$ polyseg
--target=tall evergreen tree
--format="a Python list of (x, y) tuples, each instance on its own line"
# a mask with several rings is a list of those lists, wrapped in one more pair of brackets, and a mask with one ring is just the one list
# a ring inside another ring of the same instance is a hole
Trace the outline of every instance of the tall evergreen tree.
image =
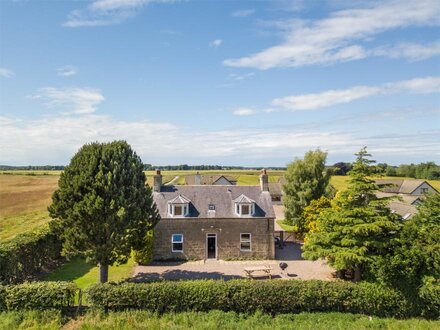
[(283, 201), (285, 209), (285, 214), (286, 222), (296, 227), (298, 233), (303, 233), (307, 230), (305, 226), (305, 221), (303, 217), (303, 211), (305, 207), (309, 205), (312, 200), (318, 199), (324, 195), (331, 195), (331, 191), (329, 183), (331, 173), (326, 169), (325, 164), (328, 153), (318, 150), (307, 152), (302, 160), (298, 159), (289, 164), (285, 176), (286, 181), (283, 187), (284, 194)]
[(308, 235), (306, 243), (303, 248), (305, 258), (315, 260), (321, 258), (326, 258), (330, 264), (341, 274), (348, 270), (354, 271), (354, 281), (360, 281), (364, 270), (387, 250), (401, 228), (399, 217), (391, 212), (387, 206), (389, 202), (388, 198), (379, 199), (376, 195), (378, 188), (374, 181), (369, 178), (370, 172), (370, 164), (375, 162), (367, 158), (371, 156), (364, 147), (356, 154), (357, 158), (349, 175), (350, 176), (348, 189), (338, 194), (332, 202), (332, 207), (323, 211), (320, 215), (317, 226), (317, 231)]
[(106, 282), (108, 278), (108, 269), (110, 264), (127, 262), (132, 249), (140, 249), (147, 231), (154, 227), (158, 220), (158, 214), (152, 199), (151, 189), (145, 185), (145, 177), (141, 160), (125, 141), (117, 141), (109, 143), (93, 143), (85, 145), (75, 154), (70, 163), (61, 175), (59, 181), (59, 188), (54, 192), (52, 204), (49, 208), (50, 216), (56, 220), (51, 222), (52, 228), (60, 234), (64, 241), (63, 249), (66, 256), (79, 255), (85, 256), (90, 262), (100, 264), (100, 282)]

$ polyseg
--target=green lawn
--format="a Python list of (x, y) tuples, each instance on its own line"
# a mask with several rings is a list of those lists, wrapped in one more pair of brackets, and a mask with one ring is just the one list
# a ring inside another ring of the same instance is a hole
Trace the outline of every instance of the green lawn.
[(283, 231), (292, 232), (294, 231), (294, 226), (289, 225), (285, 223), (285, 220), (277, 220), (277, 223), (285, 230)]
[(58, 311), (25, 311), (21, 312), (8, 312), (0, 313), (0, 329), (59, 329), (63, 327), (67, 329), (100, 329), (104, 330), (113, 329), (123, 330), (142, 329), (226, 329), (230, 330), (253, 329), (257, 330), (298, 329), (318, 330), (339, 329), (386, 329), (405, 330), (440, 329), (440, 321), (431, 321), (420, 319), (397, 320), (392, 318), (370, 318), (366, 315), (335, 313), (314, 313), (284, 314), (273, 317), (267, 314), (259, 313), (252, 315), (244, 315), (231, 312), (212, 311), (207, 313), (197, 313), (193, 312), (158, 315), (143, 311), (129, 311), (104, 313), (99, 311), (90, 311), (85, 314), (74, 319), (63, 315)]
[[(99, 268), (95, 266), (86, 263), (84, 259), (79, 258), (75, 258), (61, 266), (45, 277), (44, 280), (51, 281), (72, 281), (77, 284), (79, 288), (83, 289), (98, 282), (99, 278)], [(130, 277), (133, 272), (135, 264), (134, 260), (130, 258), (127, 264), (116, 266), (111, 266), (109, 270), (109, 281), (118, 281)]]

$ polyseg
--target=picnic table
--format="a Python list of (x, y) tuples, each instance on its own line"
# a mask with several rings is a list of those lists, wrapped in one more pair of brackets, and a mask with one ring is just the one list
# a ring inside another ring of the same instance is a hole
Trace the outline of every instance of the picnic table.
[(247, 277), (252, 279), (254, 275), (252, 274), (255, 272), (263, 272), (265, 276), (267, 274), (269, 277), (269, 279), (273, 279), (272, 278), (271, 270), (273, 269), (272, 266), (268, 265), (262, 265), (260, 266), (246, 267), (244, 268), (244, 272), (245, 272)]

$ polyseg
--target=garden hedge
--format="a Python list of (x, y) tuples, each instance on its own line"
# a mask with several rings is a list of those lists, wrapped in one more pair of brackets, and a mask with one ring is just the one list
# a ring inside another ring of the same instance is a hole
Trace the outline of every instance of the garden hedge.
[(259, 311), (272, 314), (285, 313), (295, 313), (309, 311), (326, 311), (360, 313), (371, 315), (400, 317), (409, 316), (410, 310), (409, 303), (402, 294), (395, 290), (371, 283), (354, 283), (338, 281), (333, 282), (312, 280), (308, 281), (293, 280), (285, 281), (259, 281), (239, 280), (223, 281), (204, 280), (200, 281), (160, 282), (145, 284), (132, 283), (114, 284), (98, 284), (91, 287), (86, 291), (88, 300), (93, 306), (109, 310), (140, 309), (161, 313), (165, 312), (204, 311), (214, 310), (233, 311), (240, 313), (252, 313)]
[(33, 277), (39, 273), (45, 268), (54, 263), (54, 261), (60, 258), (61, 252), (62, 244), (58, 236), (53, 233), (48, 226), (43, 226), (35, 231), (22, 234), (9, 241), (0, 244), (0, 283), (9, 284), (20, 283)]
[(422, 316), (429, 318), (440, 319), (440, 279), (435, 280), (432, 276), (425, 279), (423, 284), (419, 290), (420, 303), (421, 307), (421, 312)]
[(33, 310), (56, 309), (60, 309), (66, 307), (73, 306), (75, 296), (78, 290), (77, 286), (73, 283), (69, 282), (30, 282), (17, 285), (12, 285), (0, 286), (0, 311), (5, 310)]

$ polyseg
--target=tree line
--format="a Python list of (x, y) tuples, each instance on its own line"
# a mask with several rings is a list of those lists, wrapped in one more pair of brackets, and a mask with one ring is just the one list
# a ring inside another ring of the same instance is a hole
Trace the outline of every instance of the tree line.
[[(440, 165), (438, 165), (434, 162), (430, 161), (430, 162), (415, 164), (402, 164), (398, 166), (395, 166), (384, 163), (380, 163), (371, 166), (371, 173), (374, 175), (380, 175), (402, 177), (406, 177), (419, 179), (436, 180), (440, 180)], [(352, 163), (344, 162), (339, 162), (332, 166), (334, 175), (346, 175), (352, 169), (353, 165)]]
[[(143, 171), (150, 171), (158, 169), (171, 171), (172, 170), (220, 170), (259, 170), (263, 167), (255, 167), (233, 166), (211, 165), (190, 165), (186, 164), (176, 165), (161, 165), (143, 164)], [(9, 170), (23, 170), (38, 171), (42, 170), (46, 171), (57, 170), (63, 170), (67, 167), (63, 165), (52, 165), (34, 166), (32, 165), (22, 166), (0, 165), (0, 170), (6, 171)], [(267, 169), (272, 170), (285, 170), (285, 167), (266, 167)]]

